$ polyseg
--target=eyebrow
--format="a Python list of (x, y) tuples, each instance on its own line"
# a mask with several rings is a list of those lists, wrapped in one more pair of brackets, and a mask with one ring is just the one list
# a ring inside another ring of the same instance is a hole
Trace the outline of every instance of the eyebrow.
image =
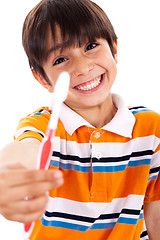
[(60, 51), (61, 54), (63, 50), (71, 46), (73, 44), (71, 42), (67, 41), (59, 44), (56, 44), (52, 47), (46, 52), (46, 59), (48, 59), (51, 54), (57, 52), (55, 51)]
[(48, 50), (47, 49), (46, 56), (46, 60), (48, 60), (48, 59), (52, 53), (53, 53), (63, 48), (63, 45), (60, 44), (52, 47)]

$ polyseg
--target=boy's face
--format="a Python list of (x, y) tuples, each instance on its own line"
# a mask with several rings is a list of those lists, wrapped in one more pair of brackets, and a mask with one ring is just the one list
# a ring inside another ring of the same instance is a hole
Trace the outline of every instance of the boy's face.
[[(53, 45), (51, 33), (50, 35), (48, 45), (48, 49), (50, 53), (47, 59), (43, 65), (44, 70), (49, 79), (53, 85), (53, 87), (49, 86), (45, 84), (49, 91), (52, 92), (57, 79), (59, 75), (63, 70), (69, 73), (71, 78), (70, 83), (70, 87), (68, 96), (65, 103), (70, 107), (76, 111), (81, 110), (85, 110), (89, 108), (95, 107), (105, 103), (110, 95), (110, 91), (115, 79), (117, 71), (117, 66), (116, 68), (117, 60), (116, 56), (117, 50), (117, 46), (115, 42), (114, 47), (115, 53), (115, 57), (114, 59), (107, 41), (103, 39), (97, 39), (96, 42), (90, 42), (86, 41), (81, 47), (77, 47), (73, 46), (63, 48), (63, 51), (61, 53), (61, 48), (62, 41), (60, 32), (58, 28), (57, 29), (56, 43), (57, 49), (53, 49)], [(42, 80), (41, 83), (44, 87), (44, 83)]]

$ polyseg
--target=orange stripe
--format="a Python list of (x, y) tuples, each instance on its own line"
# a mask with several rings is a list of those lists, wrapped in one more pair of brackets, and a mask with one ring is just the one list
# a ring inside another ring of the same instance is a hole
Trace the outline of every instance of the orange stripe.
[[(128, 167), (124, 175), (124, 172), (106, 173), (93, 173), (92, 186), (90, 180), (90, 173), (86, 173), (78, 172), (70, 170), (62, 170), (64, 178), (64, 183), (61, 187), (50, 192), (50, 196), (55, 197), (65, 198), (76, 201), (88, 202), (92, 201), (97, 202), (109, 202), (113, 200), (113, 198), (121, 198), (126, 197), (131, 194), (144, 195), (145, 193), (145, 184), (147, 186), (148, 175), (145, 173), (149, 171), (149, 166), (139, 166), (135, 168), (133, 167)], [(51, 167), (52, 170), (57, 168)]]

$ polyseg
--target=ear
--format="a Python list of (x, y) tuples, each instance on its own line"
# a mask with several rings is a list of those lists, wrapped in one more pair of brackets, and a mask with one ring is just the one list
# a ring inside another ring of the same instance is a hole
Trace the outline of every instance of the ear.
[(117, 45), (117, 40), (113, 42), (114, 56), (114, 57), (116, 64), (118, 63), (117, 54), (117, 47), (118, 43)]
[(47, 83), (47, 81), (38, 73), (33, 69), (32, 72), (33, 75), (36, 80), (45, 88), (50, 92), (52, 93), (53, 91), (53, 87)]

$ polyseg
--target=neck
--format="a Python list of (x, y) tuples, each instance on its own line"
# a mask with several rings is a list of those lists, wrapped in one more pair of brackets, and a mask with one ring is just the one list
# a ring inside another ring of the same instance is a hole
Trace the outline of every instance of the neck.
[(111, 95), (110, 94), (104, 103), (94, 107), (90, 108), (83, 110), (85, 109), (78, 109), (74, 110), (80, 115), (88, 122), (93, 126), (97, 128), (101, 128), (102, 127), (111, 121), (113, 117), (114, 117), (116, 113), (116, 109), (113, 103)]

